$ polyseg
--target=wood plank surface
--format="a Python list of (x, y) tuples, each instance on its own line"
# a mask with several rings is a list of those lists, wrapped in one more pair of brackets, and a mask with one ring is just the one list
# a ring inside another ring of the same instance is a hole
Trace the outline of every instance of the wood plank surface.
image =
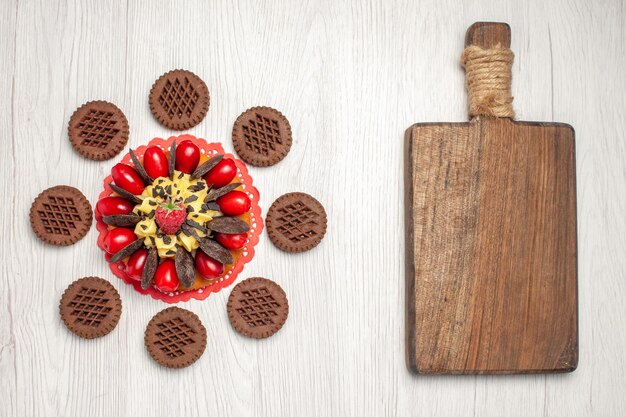
[(467, 124), (418, 124), (408, 130), (406, 148), (407, 260), (407, 361), (410, 368), (419, 373), (528, 373), (573, 371), (578, 363), (575, 152), (573, 130), (568, 125), (529, 123), (478, 116)]
[[(626, 217), (626, 116), (626, 41), (624, 1), (591, 2), (582, 0), (529, 1), (387, 0), (344, 1), (120, 0), (4, 0), (0, 2), (0, 159), (2, 205), (0, 216), (0, 416), (314, 416), (318, 415), (401, 416), (625, 416), (626, 364), (624, 356), (626, 317)], [(463, 72), (458, 63), (467, 26), (480, 20), (509, 22), (514, 36), (513, 91), (518, 120), (563, 121), (576, 127), (579, 252), (580, 357), (577, 371), (566, 375), (415, 377), (405, 368), (404, 309), (403, 133), (413, 122), (467, 121)], [(229, 291), (184, 306), (201, 316), (209, 335), (206, 354), (195, 366), (177, 373), (154, 365), (142, 344), (145, 325), (164, 306), (138, 294), (110, 274), (95, 243), (95, 229), (74, 247), (55, 249), (39, 243), (31, 234), (26, 214), (34, 197), (47, 186), (68, 183), (81, 188), (93, 203), (114, 161), (95, 163), (81, 159), (70, 147), (65, 128), (73, 110), (85, 101), (98, 98), (113, 101), (125, 111), (131, 126), (130, 146), (136, 147), (155, 136), (173, 133), (160, 127), (148, 111), (147, 98), (152, 83), (162, 73), (178, 66), (198, 73), (211, 89), (212, 103), (206, 120), (189, 132), (222, 143), (228, 151), (234, 150), (229, 138), (235, 117), (252, 105), (271, 105), (281, 110), (291, 121), (295, 141), (289, 156), (273, 168), (251, 170), (265, 212), (274, 199), (286, 191), (308, 191), (325, 205), (329, 218), (328, 235), (313, 252), (293, 256), (275, 250), (264, 233), (254, 260), (246, 268), (243, 276), (262, 275), (279, 281), (290, 299), (290, 318), (279, 334), (262, 342), (245, 339), (231, 330), (224, 309)], [(120, 292), (125, 309), (117, 329), (101, 341), (83, 341), (66, 332), (57, 314), (58, 299), (71, 280), (93, 274), (109, 279)]]

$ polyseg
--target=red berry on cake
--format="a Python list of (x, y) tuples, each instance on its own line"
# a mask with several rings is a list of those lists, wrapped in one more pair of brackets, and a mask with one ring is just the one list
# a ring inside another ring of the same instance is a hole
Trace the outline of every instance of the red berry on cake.
[(199, 274), (206, 279), (210, 279), (215, 278), (219, 276), (223, 273), (224, 265), (218, 261), (205, 254), (201, 249), (196, 252), (195, 264)]
[(220, 162), (207, 173), (204, 178), (207, 184), (215, 188), (219, 188), (224, 186), (230, 183), (234, 178), (237, 172), (236, 166), (233, 160), (229, 158), (223, 158)]
[(113, 197), (106, 197), (98, 201), (96, 205), (96, 209), (99, 214), (104, 217), (114, 215), (125, 215), (130, 213), (134, 209), (134, 204), (124, 198), (115, 196)]
[(143, 191), (145, 187), (143, 180), (137, 171), (133, 168), (127, 165), (118, 162), (111, 170), (111, 175), (116, 185), (129, 192), (135, 195), (140, 195)]
[(167, 201), (159, 204), (156, 209), (155, 218), (156, 222), (164, 233), (170, 235), (176, 234), (186, 219), (187, 215), (185, 207), (182, 203), (176, 203), (169, 198)]
[(229, 216), (237, 216), (242, 214), (248, 211), (251, 206), (251, 202), (248, 196), (243, 191), (235, 190), (228, 193), (217, 199), (217, 203), (220, 209), (220, 211)]
[(168, 161), (166, 156), (162, 149), (157, 146), (148, 147), (144, 153), (143, 160), (143, 164), (144, 168), (150, 177), (155, 178), (163, 177), (167, 177), (169, 173)]
[(157, 267), (154, 278), (154, 282), (157, 288), (162, 291), (167, 292), (172, 292), (177, 289), (179, 284), (179, 280), (178, 276), (176, 272), (175, 261), (171, 259), (166, 259)]
[(134, 231), (127, 228), (122, 227), (118, 227), (110, 230), (105, 237), (103, 243), (105, 251), (113, 255), (136, 240), (137, 238)]
[(175, 162), (175, 166), (177, 170), (181, 171), (187, 174), (191, 174), (195, 170), (198, 165), (200, 157), (200, 151), (198, 147), (189, 140), (185, 140), (178, 144), (176, 148)]
[(215, 233), (214, 236), (216, 241), (226, 248), (232, 250), (238, 250), (242, 248), (246, 244), (248, 233), (235, 234)]
[(143, 270), (145, 266), (146, 261), (148, 257), (148, 250), (144, 248), (138, 250), (130, 256), (126, 268), (126, 272), (128, 276), (134, 280), (139, 281), (141, 280)]

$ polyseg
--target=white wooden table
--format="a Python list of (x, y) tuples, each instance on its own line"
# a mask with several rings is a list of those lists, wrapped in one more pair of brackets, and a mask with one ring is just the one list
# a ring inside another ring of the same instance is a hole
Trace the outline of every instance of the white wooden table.
[[(52, 1), (2, 0), (0, 6), (0, 174), (2, 205), (0, 223), (0, 416), (300, 416), (333, 415), (617, 416), (626, 414), (625, 308), (626, 288), (626, 97), (625, 2), (551, 1), (511, 2), (471, 1), (251, 1)], [(465, 121), (464, 75), (458, 63), (466, 28), (476, 20), (509, 21), (513, 31), (515, 107), (520, 120), (559, 121), (574, 125), (577, 135), (580, 331), (580, 364), (574, 374), (541, 376), (420, 377), (409, 374), (404, 363), (404, 301), (402, 163), (403, 130), (417, 121)], [(96, 228), (73, 247), (57, 248), (40, 243), (29, 228), (28, 209), (40, 190), (58, 184), (75, 185), (95, 204), (103, 178), (120, 157), (101, 163), (85, 160), (73, 151), (66, 136), (67, 120), (78, 105), (101, 98), (118, 104), (130, 119), (132, 148), (173, 132), (159, 126), (148, 110), (147, 99), (152, 82), (163, 72), (178, 67), (194, 71), (205, 80), (213, 96), (210, 111), (203, 123), (189, 132), (233, 149), (230, 135), (234, 119), (249, 106), (268, 105), (281, 109), (293, 125), (294, 145), (286, 160), (272, 168), (251, 169), (264, 212), (280, 194), (294, 190), (311, 193), (326, 205), (330, 231), (318, 249), (299, 255), (282, 254), (263, 234), (256, 257), (242, 275), (271, 277), (283, 286), (290, 300), (290, 316), (283, 330), (265, 342), (244, 338), (232, 330), (224, 310), (229, 289), (204, 301), (183, 304), (201, 317), (210, 335), (205, 355), (192, 367), (174, 372), (154, 364), (143, 346), (143, 331), (149, 319), (166, 305), (137, 293), (111, 274), (96, 243)], [(111, 334), (99, 340), (85, 341), (67, 332), (58, 315), (58, 299), (70, 281), (89, 274), (105, 277), (120, 291), (124, 306), (121, 322)]]

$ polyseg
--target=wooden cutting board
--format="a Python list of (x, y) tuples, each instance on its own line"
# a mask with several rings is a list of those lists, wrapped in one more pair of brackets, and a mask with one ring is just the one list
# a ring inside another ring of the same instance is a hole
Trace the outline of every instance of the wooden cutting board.
[[(492, 374), (569, 372), (576, 368), (578, 360), (576, 196), (574, 129), (569, 125), (557, 123), (520, 122), (505, 118), (478, 116), (465, 123), (424, 123), (410, 126), (405, 137), (406, 273), (407, 304), (406, 309), (407, 364), (412, 371), (425, 374)], [(477, 23), (468, 29), (466, 43), (489, 48), (498, 43), (510, 46), (510, 26), (500, 23)]]

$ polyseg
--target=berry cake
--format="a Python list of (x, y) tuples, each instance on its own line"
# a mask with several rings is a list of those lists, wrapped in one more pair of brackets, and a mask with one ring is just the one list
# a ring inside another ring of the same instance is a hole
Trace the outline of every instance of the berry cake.
[(95, 215), (99, 232), (98, 245), (103, 250), (113, 272), (140, 292), (170, 303), (204, 298), (233, 282), (245, 263), (251, 260), (263, 226), (260, 212), (258, 191), (254, 188), (244, 163), (225, 153), (220, 144), (206, 142), (191, 135), (183, 135), (166, 139), (155, 138), (148, 145), (129, 152), (104, 181), (104, 189), (95, 208)]

